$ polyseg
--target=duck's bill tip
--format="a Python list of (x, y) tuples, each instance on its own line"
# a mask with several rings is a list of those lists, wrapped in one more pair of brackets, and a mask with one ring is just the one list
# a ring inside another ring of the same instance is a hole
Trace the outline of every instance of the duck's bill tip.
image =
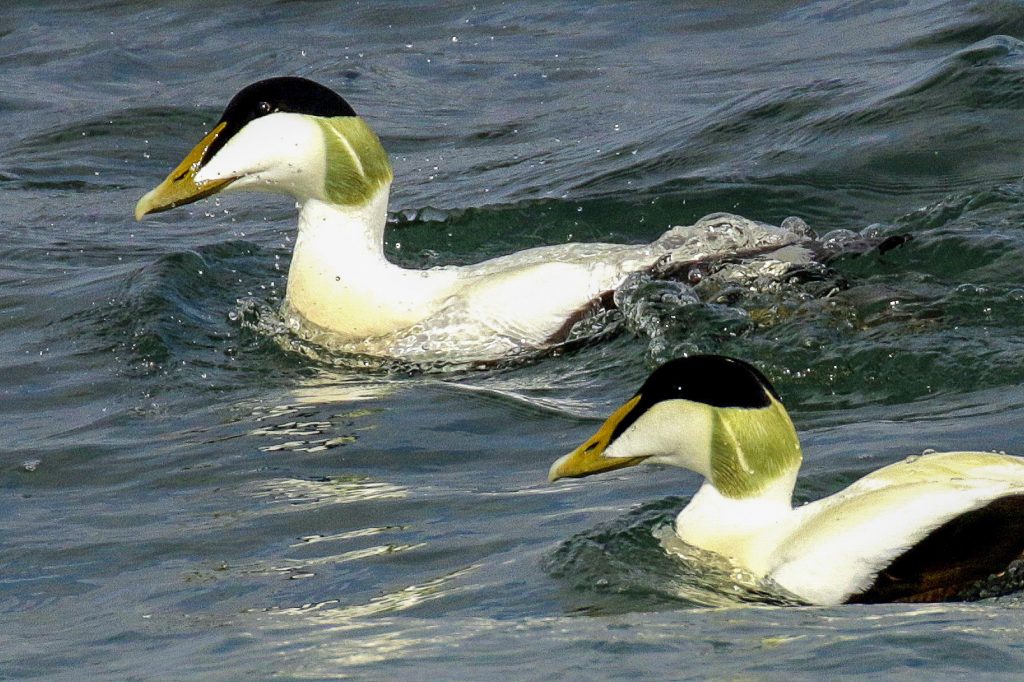
[(551, 466), (548, 473), (548, 482), (554, 482), (563, 478), (576, 478), (636, 465), (648, 459), (647, 455), (635, 456), (610, 457), (605, 453), (612, 441), (618, 426), (636, 407), (640, 400), (640, 395), (639, 394), (613, 412), (592, 437), (571, 452), (557, 459)]
[(190, 175), (184, 178), (173, 180), (169, 178), (152, 190), (148, 192), (137, 202), (134, 212), (137, 221), (148, 215), (165, 211), (200, 200), (223, 190), (238, 178), (226, 178), (197, 184)]
[(167, 210), (196, 201), (222, 190), (238, 178), (233, 177), (197, 182), (196, 176), (207, 155), (207, 151), (225, 128), (225, 123), (220, 123), (202, 139), (168, 175), (161, 183), (141, 197), (135, 207), (134, 214), (137, 221), (147, 215)]
[(571, 457), (572, 453), (570, 453), (560, 457), (550, 466), (548, 474), (548, 482), (553, 483), (562, 478), (568, 477), (563, 473), (562, 468), (565, 462)]
[(153, 196), (156, 190), (155, 189), (148, 192), (139, 199), (134, 208), (134, 216), (137, 221), (141, 221), (142, 218), (149, 214), (157, 212), (161, 209), (154, 204)]
[(642, 463), (648, 459), (647, 457), (603, 457), (599, 454), (581, 453), (580, 449), (559, 458), (553, 463), (548, 472), (548, 482), (553, 483), (561, 479), (572, 478), (580, 478), (637, 465)]
[(549, 467), (548, 480), (551, 483), (564, 478), (579, 478), (636, 465), (648, 460), (648, 456), (636, 456), (612, 457), (606, 456), (606, 450), (609, 444), (611, 427), (607, 424), (590, 439), (571, 452), (560, 457)]

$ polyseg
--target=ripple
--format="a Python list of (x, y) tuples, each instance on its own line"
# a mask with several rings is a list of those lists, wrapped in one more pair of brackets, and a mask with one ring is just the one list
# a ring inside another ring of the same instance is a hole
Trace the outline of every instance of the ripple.
[(318, 480), (286, 478), (266, 480), (253, 490), (253, 496), (271, 503), (278, 509), (280, 504), (289, 505), (284, 509), (291, 511), (316, 508), (324, 506), (394, 499), (405, 499), (408, 495), (408, 490), (404, 487), (360, 476), (327, 477)]
[[(726, 606), (746, 603), (779, 604), (799, 603), (779, 588), (755, 581), (753, 577), (737, 571), (726, 562), (715, 555), (686, 545), (676, 539), (671, 529), (674, 516), (685, 502), (677, 497), (645, 504), (612, 521), (574, 536), (565, 542), (546, 559), (544, 568), (553, 578), (567, 581), (574, 590), (584, 595), (573, 598), (584, 602), (576, 608), (591, 614), (602, 614), (620, 608), (639, 610), (685, 606)], [(609, 595), (629, 598), (625, 600), (608, 599)], [(594, 604), (586, 597), (588, 593), (594, 595)], [(597, 594), (602, 596), (597, 607)]]

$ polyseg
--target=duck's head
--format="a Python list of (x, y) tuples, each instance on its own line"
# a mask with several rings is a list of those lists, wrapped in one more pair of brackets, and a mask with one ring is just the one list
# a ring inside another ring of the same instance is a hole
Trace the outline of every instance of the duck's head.
[(299, 200), (316, 199), (342, 206), (363, 206), (391, 184), (392, 172), (387, 156), (376, 135), (339, 94), (311, 80), (295, 77), (279, 77), (261, 81), (244, 88), (231, 100), (219, 121), (162, 183), (141, 198), (135, 209), (136, 220), (151, 213), (167, 210), (226, 190), (252, 189), (287, 194)]
[(605, 421), (596, 434), (574, 451), (556, 460), (549, 470), (549, 480), (587, 475), (648, 462), (684, 467), (705, 476), (724, 496), (740, 498), (753, 496), (784, 477), (794, 478), (802, 457), (796, 431), (775, 390), (761, 372), (746, 362), (722, 356), (699, 355), (671, 360), (654, 371), (637, 393)]

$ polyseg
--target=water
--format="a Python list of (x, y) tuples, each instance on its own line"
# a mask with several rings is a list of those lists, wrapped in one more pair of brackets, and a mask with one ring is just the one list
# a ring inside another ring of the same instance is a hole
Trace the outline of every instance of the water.
[[(969, 447), (1023, 453), (1024, 190), (1020, 133), (1024, 125), (1024, 9), (1018, 3), (940, 2), (605, 3), (434, 3), (182, 2), (170, 6), (97, 0), (74, 5), (12, 2), (0, 9), (0, 186), (3, 190), (0, 328), (0, 489), (0, 677), (54, 679), (435, 678), (652, 678), (990, 675), (1015, 678), (1024, 665), (1020, 595), (957, 605), (808, 608), (723, 600), (689, 567), (672, 563), (653, 534), (688, 500), (698, 481), (685, 472), (638, 468), (553, 487), (544, 482), (549, 463), (585, 438), (657, 362), (687, 351), (723, 352), (751, 359), (776, 383), (802, 434), (807, 458), (796, 496), (802, 501), (833, 492), (871, 469), (930, 448)], [(396, 168), (388, 252), (407, 267), (470, 262), (524, 248), (573, 240), (641, 242), (718, 210), (776, 224), (796, 214), (821, 235), (837, 229), (914, 236), (885, 256), (842, 257), (817, 278), (762, 290), (640, 282), (600, 340), (528, 362), (485, 370), (418, 374), (311, 355), (281, 344), (268, 327), (283, 292), (295, 219), (288, 201), (253, 195), (212, 200), (134, 223), (135, 200), (178, 162), (239, 87), (279, 73), (310, 76), (337, 87), (379, 132)]]

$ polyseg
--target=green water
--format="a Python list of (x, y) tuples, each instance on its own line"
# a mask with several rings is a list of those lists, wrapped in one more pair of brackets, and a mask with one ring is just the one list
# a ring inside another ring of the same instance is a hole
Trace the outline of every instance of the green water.
[[(423, 679), (820, 678), (826, 675), (1017, 677), (1023, 666), (1020, 595), (959, 605), (811, 608), (722, 601), (699, 572), (672, 563), (652, 534), (688, 500), (698, 481), (685, 472), (641, 467), (562, 486), (545, 483), (549, 463), (576, 445), (663, 360), (688, 352), (723, 352), (752, 360), (774, 381), (802, 434), (806, 459), (797, 501), (827, 495), (874, 468), (923, 450), (967, 447), (1024, 453), (1022, 330), (1024, 326), (1024, 153), (1024, 7), (1014, 2), (460, 3), (179, 2), (169, 6), (96, 0), (75, 5), (14, 2), (0, 9), (0, 184), (4, 199), (0, 269), (0, 519), (0, 679)], [(570, 241), (648, 242), (667, 228), (721, 210), (776, 224), (794, 214), (823, 236), (836, 229), (913, 238), (885, 255), (844, 256), (813, 277), (753, 291), (701, 284), (641, 282), (597, 341), (513, 366), (424, 375), (301, 353), (275, 334), (274, 313), (283, 293), (296, 220), (291, 202), (252, 194), (210, 200), (135, 223), (131, 207), (182, 158), (241, 86), (280, 73), (310, 76), (339, 90), (379, 133), (396, 169), (387, 251), (408, 267), (473, 262), (528, 247)]]

